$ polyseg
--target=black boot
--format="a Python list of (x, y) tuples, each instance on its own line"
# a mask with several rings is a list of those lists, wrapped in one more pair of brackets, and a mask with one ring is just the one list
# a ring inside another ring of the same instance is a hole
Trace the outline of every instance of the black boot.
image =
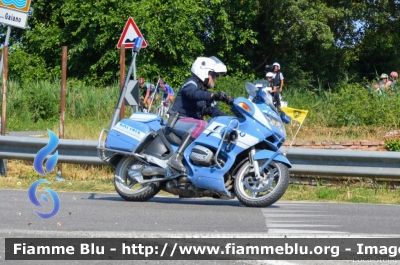
[(186, 169), (182, 162), (184, 150), (193, 142), (195, 138), (194, 138), (189, 134), (185, 134), (182, 140), (181, 144), (178, 149), (170, 158), (167, 163), (169, 167), (182, 173), (186, 173)]

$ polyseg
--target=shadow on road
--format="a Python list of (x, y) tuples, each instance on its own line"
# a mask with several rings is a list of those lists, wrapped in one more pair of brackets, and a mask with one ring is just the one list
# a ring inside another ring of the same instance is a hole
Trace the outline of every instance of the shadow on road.
[(105, 198), (104, 194), (98, 193), (92, 193), (86, 198), (81, 198), (84, 199), (93, 200), (97, 200), (114, 201), (125, 201), (124, 199), (118, 196), (106, 197)]
[[(182, 198), (174, 197), (155, 197), (145, 202), (146, 203), (157, 203), (176, 204), (180, 204), (191, 205), (189, 204), (198, 205), (211, 205), (232, 206), (244, 206), (237, 200), (223, 200), (207, 198), (192, 198), (194, 199), (186, 198)], [(87, 198), (89, 200), (95, 200), (118, 201), (122, 201), (130, 203), (138, 203), (136, 202), (129, 202), (118, 196), (110, 196), (104, 197), (104, 194), (91, 193)]]

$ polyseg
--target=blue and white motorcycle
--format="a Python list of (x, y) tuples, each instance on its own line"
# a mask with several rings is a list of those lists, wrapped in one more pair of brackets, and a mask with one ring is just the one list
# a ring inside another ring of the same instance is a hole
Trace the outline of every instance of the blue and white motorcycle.
[(100, 135), (98, 147), (99, 157), (110, 165), (115, 171), (114, 182), (116, 190), (121, 197), (129, 201), (146, 201), (153, 197), (162, 189), (170, 193), (184, 198), (197, 197), (210, 197), (224, 199), (233, 199), (237, 197), (245, 206), (262, 207), (270, 206), (281, 198), (289, 185), (289, 169), (291, 165), (287, 158), (281, 153), (280, 148), (285, 141), (286, 135), (284, 125), (272, 103), (269, 93), (257, 88), (252, 83), (246, 83), (245, 86), (250, 98), (237, 97), (231, 104), (231, 109), (235, 116), (224, 116), (216, 117), (210, 120), (206, 129), (185, 149), (183, 163), (186, 168), (187, 175), (175, 174), (170, 172), (166, 163), (179, 146), (179, 135), (175, 135), (160, 116), (148, 113), (134, 113), (127, 119), (120, 120), (110, 131), (103, 129)]

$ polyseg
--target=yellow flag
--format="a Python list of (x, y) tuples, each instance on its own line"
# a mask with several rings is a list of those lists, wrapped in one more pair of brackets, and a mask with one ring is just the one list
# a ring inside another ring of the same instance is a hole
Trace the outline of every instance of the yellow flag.
[(292, 119), (299, 122), (301, 124), (303, 123), (308, 113), (308, 110), (301, 110), (287, 107), (283, 107), (281, 106), (280, 108), (282, 112), (283, 112)]

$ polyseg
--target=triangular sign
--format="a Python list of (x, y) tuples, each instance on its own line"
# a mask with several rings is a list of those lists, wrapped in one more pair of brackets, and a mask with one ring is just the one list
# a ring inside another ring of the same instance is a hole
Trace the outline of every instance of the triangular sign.
[(132, 48), (134, 47), (135, 39), (140, 36), (143, 40), (142, 44), (142, 48), (143, 48), (147, 47), (147, 43), (144, 39), (139, 29), (134, 21), (132, 17), (129, 17), (127, 22), (121, 35), (116, 48), (120, 49), (122, 44), (125, 44), (125, 48)]

